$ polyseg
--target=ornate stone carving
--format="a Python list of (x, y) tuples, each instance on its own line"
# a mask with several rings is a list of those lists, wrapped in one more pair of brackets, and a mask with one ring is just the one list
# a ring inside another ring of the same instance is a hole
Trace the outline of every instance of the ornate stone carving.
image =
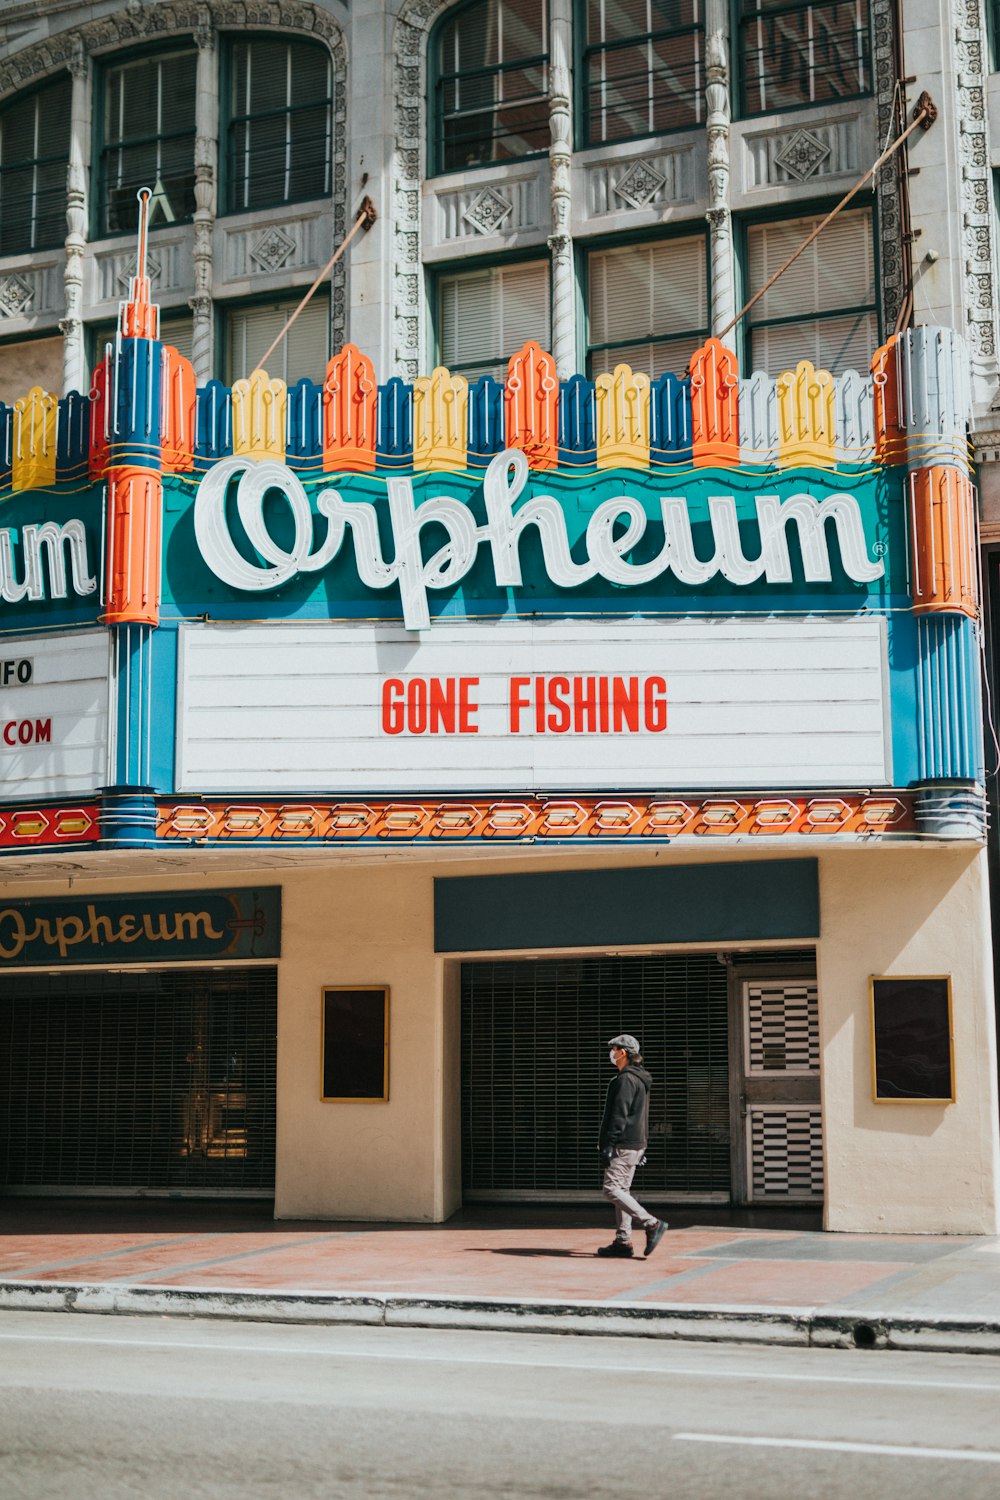
[(273, 273), (284, 267), (294, 255), (297, 248), (296, 241), (279, 226), (273, 225), (262, 232), (252, 244), (249, 252), (250, 258), (262, 271)]
[(0, 279), (0, 316), (11, 318), (24, 316), (34, 298), (35, 290), (31, 283), (16, 273), (11, 273)]
[[(732, 320), (736, 313), (732, 226), (729, 202), (730, 174), (730, 80), (724, 28), (725, 18), (716, 2), (712, 7), (712, 19), (719, 23), (708, 35), (706, 50), (706, 118), (709, 206), (706, 216), (710, 227), (711, 287), (711, 303), (714, 327), (724, 329)], [(726, 334), (727, 345), (732, 346), (736, 330), (730, 329)]]
[(513, 209), (513, 202), (498, 191), (492, 188), (483, 188), (463, 210), (462, 217), (480, 233), (486, 235), (497, 232), (509, 217)]
[[(137, 258), (134, 253), (121, 263), (115, 278), (117, 284), (127, 293), (131, 282), (137, 274)], [(146, 263), (146, 273), (151, 283), (151, 287), (155, 286), (162, 274), (163, 268), (161, 260), (152, 252), (147, 252)]]
[(965, 278), (965, 335), (970, 344), (974, 394), (977, 404), (983, 401), (985, 390), (995, 389), (998, 370), (997, 325), (993, 216), (988, 210), (990, 169), (984, 67), (986, 52), (983, 15), (978, 0), (953, 0), (952, 15), (955, 36), (956, 114), (959, 129), (960, 189), (962, 208), (962, 243)]
[(639, 159), (631, 165), (616, 182), (614, 186), (615, 195), (636, 209), (645, 208), (666, 180), (664, 176), (652, 163), (645, 159)]
[(830, 156), (830, 147), (808, 130), (800, 129), (793, 134), (775, 158), (776, 163), (787, 173), (799, 181), (805, 181), (815, 173)]
[[(903, 242), (903, 225), (897, 168), (890, 163), (878, 173), (876, 188), (878, 201), (879, 275), (883, 327), (887, 334), (892, 331), (897, 319), (909, 277), (910, 246)], [(871, 7), (874, 81), (877, 106), (877, 126), (879, 143), (889, 140), (898, 132), (897, 81), (899, 74), (895, 43), (894, 0), (872, 0)]]
[[(448, 6), (449, 0), (405, 0), (393, 32), (393, 68), (395, 112), (395, 141), (398, 165), (392, 229), (392, 255), (396, 272), (420, 276), (419, 168), (422, 133), (420, 123), (426, 87), (425, 80), (427, 38), (436, 19)], [(397, 291), (392, 322), (392, 373), (412, 381), (419, 372), (422, 342), (418, 316), (411, 315), (400, 304)]]

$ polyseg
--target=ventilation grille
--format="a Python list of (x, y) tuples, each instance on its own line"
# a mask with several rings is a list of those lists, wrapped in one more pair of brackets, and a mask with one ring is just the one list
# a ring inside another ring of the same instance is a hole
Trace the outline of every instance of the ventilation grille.
[(600, 1192), (597, 1139), (606, 1090), (612, 1074), (607, 1054), (607, 1041), (622, 1030), (638, 1035), (654, 1084), (651, 1092), (648, 1164), (636, 1175), (636, 1193), (716, 1194), (729, 1192), (730, 1174), (726, 969), (713, 954), (471, 963), (462, 966), (462, 1064), (463, 1184), (469, 1193)]
[(823, 1198), (822, 1126), (820, 1108), (774, 1106), (750, 1108), (749, 1115), (752, 1197), (755, 1202), (774, 1199), (812, 1201)]
[(747, 985), (747, 1002), (749, 1037), (749, 1070), (751, 1074), (772, 1072), (813, 1073), (819, 1072), (819, 1044), (817, 988), (815, 984), (775, 984), (769, 985)]
[(274, 1190), (276, 977), (274, 969), (251, 969), (5, 976), (0, 1006), (0, 1182), (9, 1187)]

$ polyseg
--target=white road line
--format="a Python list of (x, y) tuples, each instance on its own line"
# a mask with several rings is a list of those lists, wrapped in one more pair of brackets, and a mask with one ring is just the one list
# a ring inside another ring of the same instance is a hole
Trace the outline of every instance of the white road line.
[(875, 1444), (829, 1440), (831, 1441), (786, 1438), (773, 1438), (701, 1433), (675, 1433), (671, 1436), (676, 1441), (829, 1451), (851, 1453), (873, 1456), (892, 1456), (914, 1458), (927, 1458), (951, 1461), (961, 1460), (1000, 1464), (1000, 1453), (981, 1452), (968, 1450)]
[(91, 1336), (21, 1334), (0, 1332), (0, 1342), (104, 1345), (122, 1349), (213, 1352), (220, 1355), (251, 1354), (296, 1356), (307, 1355), (331, 1358), (458, 1365), (490, 1365), (561, 1370), (599, 1370), (611, 1373), (692, 1377), (714, 1380), (787, 1382), (955, 1391), (978, 1391), (1000, 1394), (1000, 1378), (992, 1383), (897, 1378), (883, 1379), (861, 1376), (769, 1372), (755, 1369), (744, 1371), (698, 1367), (643, 1365), (631, 1362), (615, 1366), (599, 1360), (591, 1363), (516, 1358), (487, 1355), (425, 1355), (416, 1353), (273, 1344), (220, 1343), (134, 1339)]

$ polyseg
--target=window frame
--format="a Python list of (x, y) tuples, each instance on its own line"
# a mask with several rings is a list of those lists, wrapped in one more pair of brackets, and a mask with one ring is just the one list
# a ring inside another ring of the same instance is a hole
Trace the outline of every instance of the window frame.
[[(296, 204), (330, 200), (333, 194), (334, 172), (334, 110), (337, 84), (333, 56), (325, 42), (317, 37), (279, 30), (274, 32), (224, 33), (221, 40), (219, 71), (218, 176), (218, 218), (272, 211)], [(230, 169), (229, 152), (230, 135), (237, 123), (269, 117), (288, 116), (298, 110), (318, 107), (314, 104), (286, 106), (279, 110), (262, 111), (256, 114), (233, 116), (230, 111), (234, 68), (233, 51), (235, 45), (256, 41), (278, 41), (289, 45), (298, 44), (309, 45), (323, 50), (328, 72), (326, 168), (330, 184), (323, 192), (306, 197), (287, 197), (280, 201), (246, 207), (230, 207), (230, 195), (234, 180)]]
[[(691, 354), (711, 336), (713, 313), (712, 303), (711, 244), (707, 224), (703, 228), (698, 220), (690, 220), (663, 230), (637, 229), (593, 240), (577, 242), (577, 279), (580, 286), (582, 304), (580, 369), (588, 380), (596, 379), (592, 372), (592, 354), (614, 348), (633, 346), (638, 342), (656, 343), (691, 336)], [(651, 246), (675, 241), (703, 238), (705, 255), (706, 323), (704, 331), (685, 332), (642, 340), (628, 339), (592, 344), (590, 340), (590, 255), (620, 248)], [(684, 371), (677, 371), (676, 375), (683, 377)]]
[[(861, 0), (867, 11), (865, 63), (869, 86), (864, 90), (837, 98), (781, 104), (760, 109), (749, 109), (747, 103), (747, 70), (745, 62), (744, 27), (750, 25), (756, 16), (744, 14), (743, 0), (730, 0), (730, 22), (733, 92), (732, 104), (735, 119), (754, 119), (801, 110), (831, 109), (840, 104), (872, 96), (874, 92), (873, 64), (873, 20), (870, 0)], [(813, 9), (820, 9), (845, 0), (786, 0), (786, 4), (756, 13), (760, 15), (777, 15)]]
[[(782, 206), (786, 212), (776, 214), (774, 206), (749, 212), (734, 219), (734, 245), (736, 253), (736, 301), (741, 308), (759, 288), (749, 285), (750, 252), (749, 231), (754, 228), (802, 219), (823, 217), (836, 206), (836, 199), (813, 199), (802, 202), (786, 201)], [(874, 303), (810, 314), (809, 321), (822, 321), (844, 316), (847, 311), (875, 312), (877, 347), (884, 341), (883, 312), (879, 297), (880, 275), (880, 242), (878, 230), (878, 204), (874, 193), (860, 193), (854, 201), (849, 212), (865, 210), (869, 213), (872, 239)], [(739, 369), (747, 374), (753, 373), (755, 366), (752, 356), (754, 326), (751, 312), (740, 318), (736, 328)], [(758, 321), (760, 327), (777, 327), (803, 321), (800, 314)], [(767, 370), (768, 374), (775, 377), (782, 372)], [(865, 376), (867, 369), (858, 372)]]
[(491, 75), (540, 65), (546, 69), (546, 125), (548, 121), (548, 105), (551, 63), (551, 46), (549, 0), (541, 0), (545, 7), (546, 50), (542, 55), (522, 59), (515, 63), (499, 64), (494, 67), (470, 70), (466, 73), (444, 73), (439, 64), (440, 39), (443, 29), (463, 13), (489, 0), (462, 0), (451, 6), (437, 19), (429, 34), (427, 46), (427, 177), (436, 177), (501, 168), (516, 163), (543, 158), (550, 154), (548, 145), (539, 150), (497, 160), (492, 159), (456, 167), (445, 167), (443, 133), (438, 126), (442, 118), (439, 107), (439, 93), (445, 79)]
[[(0, 117), (17, 106), (31, 99), (35, 100), (35, 131), (37, 135), (39, 115), (37, 105), (38, 96), (58, 84), (70, 83), (70, 91), (72, 95), (72, 77), (65, 68), (61, 68), (31, 86), (17, 91), (0, 104)], [(67, 221), (68, 189), (64, 174), (62, 209), (62, 233), (60, 238), (51, 242), (36, 242), (33, 237), (27, 248), (22, 250), (4, 250), (0, 242), (0, 254), (5, 259), (63, 248), (69, 231)], [(37, 204), (38, 190), (34, 180), (34, 172), (38, 167), (63, 162), (67, 172), (70, 158), (71, 138), (71, 121), (67, 119), (65, 158), (59, 155), (34, 155), (29, 159), (19, 162), (14, 170), (22, 170), (26, 167), (33, 168), (32, 208)], [(0, 182), (6, 168), (0, 166)]]
[[(214, 332), (214, 360), (215, 378), (230, 389), (236, 379), (244, 379), (248, 376), (230, 376), (226, 367), (228, 360), (228, 320), (233, 312), (250, 310), (255, 307), (286, 303), (290, 312), (300, 302), (306, 288), (305, 283), (288, 291), (263, 291), (250, 296), (217, 298), (213, 302)], [(332, 334), (333, 299), (329, 285), (317, 291), (310, 303), (322, 299), (327, 309), (327, 363), (333, 352)], [(326, 364), (323, 368), (306, 377), (321, 388), (326, 374)], [(297, 381), (286, 381), (286, 388), (291, 391)], [(267, 369), (267, 374), (273, 378), (286, 379)]]
[[(553, 288), (552, 284), (553, 268), (552, 256), (544, 241), (541, 245), (527, 248), (513, 253), (467, 258), (458, 270), (453, 260), (425, 266), (428, 273), (427, 289), (430, 295), (430, 342), (433, 367), (444, 364), (441, 337), (440, 285), (444, 278), (481, 273), (498, 268), (507, 268), (539, 261), (547, 263), (549, 272), (549, 328), (547, 344), (552, 344)], [(474, 376), (466, 376), (470, 389), (488, 370), (484, 369)], [(499, 377), (500, 384), (506, 379), (506, 375)], [(448, 373), (461, 373), (450, 368)], [(544, 352), (552, 352), (547, 346)]]
[[(576, 149), (580, 151), (609, 150), (620, 145), (693, 131), (705, 131), (707, 108), (705, 100), (705, 43), (707, 32), (704, 17), (698, 26), (662, 28), (620, 42), (589, 44), (587, 40), (588, 11), (591, 0), (574, 0), (574, 89)], [(702, 42), (701, 119), (686, 125), (674, 126), (662, 131), (653, 130), (607, 140), (591, 139), (588, 78), (588, 64), (590, 57), (603, 51), (611, 52), (642, 43), (649, 43), (695, 33), (701, 34)], [(699, 0), (704, 13), (706, 0)]]
[[(191, 52), (197, 60), (197, 47), (192, 35), (183, 32), (154, 46), (113, 52), (96, 59), (93, 77), (92, 169), (91, 180), (97, 189), (90, 196), (90, 238), (99, 241), (134, 236), (136, 228), (114, 229), (106, 228), (109, 186), (108, 158), (116, 149), (159, 141), (180, 139), (191, 134), (191, 170), (192, 192), (195, 178), (195, 147), (197, 131), (197, 90), (192, 114), (190, 131), (173, 131), (152, 136), (123, 139), (112, 144), (105, 142), (105, 117), (108, 76), (114, 69), (173, 55)], [(190, 224), (193, 220), (194, 208), (189, 214), (176, 216), (170, 223), (150, 222), (150, 231)]]

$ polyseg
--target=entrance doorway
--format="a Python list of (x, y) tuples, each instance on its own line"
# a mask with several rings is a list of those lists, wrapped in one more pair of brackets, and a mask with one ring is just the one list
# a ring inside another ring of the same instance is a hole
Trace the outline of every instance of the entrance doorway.
[(605, 1043), (623, 1029), (638, 1035), (653, 1082), (647, 1163), (636, 1179), (640, 1199), (775, 1207), (818, 1206), (823, 1198), (818, 1012), (815, 955), (811, 950), (760, 951), (736, 955), (710, 953), (470, 962), (461, 968), (463, 1194), (466, 1201), (598, 1200), (601, 1177), (596, 1141), (610, 1071)]
[(0, 1185), (8, 1191), (184, 1190), (215, 1193), (273, 1193), (275, 1140), (276, 969), (242, 968), (5, 975), (0, 1004)]
[(728, 1201), (730, 1194), (730, 1100), (728, 1046), (728, 969), (713, 953), (476, 962), (461, 965), (463, 1190), (466, 1201), (599, 1198), (601, 1177), (597, 1140), (605, 1092), (611, 1077), (607, 1040), (624, 1029), (638, 1035), (653, 1080), (647, 1164), (636, 1177), (637, 1191), (644, 1200)]

